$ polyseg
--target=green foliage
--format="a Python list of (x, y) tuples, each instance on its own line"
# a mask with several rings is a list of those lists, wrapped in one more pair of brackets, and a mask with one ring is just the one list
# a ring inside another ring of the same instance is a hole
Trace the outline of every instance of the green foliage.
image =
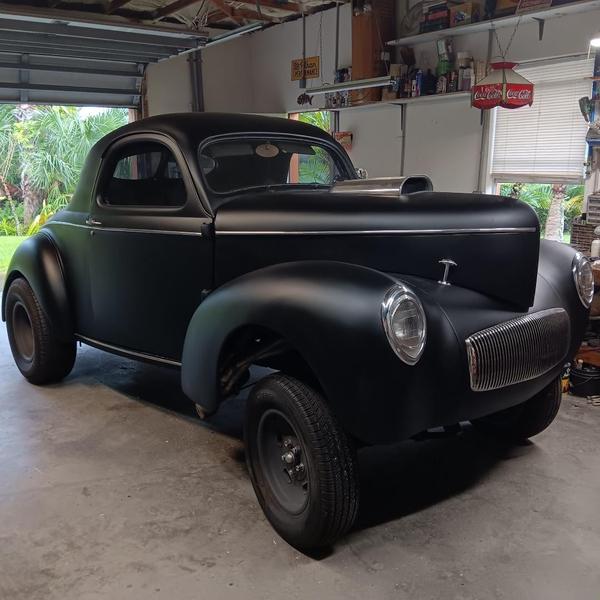
[(13, 254), (17, 247), (25, 238), (16, 236), (6, 237), (0, 236), (0, 282), (4, 277)]
[(17, 192), (13, 197), (12, 208), (0, 181), (0, 208), (0, 235), (20, 231), (23, 227), (23, 205), (29, 197), (41, 199), (41, 206), (31, 222), (26, 224), (31, 231), (36, 231), (52, 214), (66, 205), (74, 191), (85, 159), (92, 146), (106, 134), (127, 123), (127, 111), (123, 109), (108, 109), (85, 117), (77, 107), (49, 106), (22, 106), (0, 105), (0, 177)]
[(311, 111), (307, 112), (299, 113), (299, 121), (307, 123), (313, 125), (322, 129), (328, 132), (332, 131), (331, 130), (331, 115), (330, 111)]
[[(500, 186), (500, 194), (502, 195), (515, 197), (527, 203), (535, 210), (540, 222), (543, 236), (545, 230), (545, 226), (552, 198), (552, 183), (537, 184), (529, 183), (502, 183)], [(580, 215), (582, 210), (584, 198), (584, 185), (566, 185), (566, 198), (563, 205), (564, 213), (564, 233), (570, 232), (573, 219)]]
[(322, 148), (317, 147), (313, 147), (315, 154), (307, 156), (301, 156), (299, 162), (299, 181), (302, 183), (316, 183), (326, 185), (331, 185), (333, 181), (333, 177), (335, 168), (327, 151)]

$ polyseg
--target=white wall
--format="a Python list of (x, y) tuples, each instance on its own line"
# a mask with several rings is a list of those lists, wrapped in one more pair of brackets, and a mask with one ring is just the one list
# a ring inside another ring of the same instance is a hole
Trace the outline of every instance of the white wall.
[(471, 192), (477, 189), (482, 128), (480, 124), (480, 112), (470, 107), (469, 97), (451, 98), (407, 105), (406, 148), (404, 174), (425, 174), (430, 176), (435, 189), (453, 192)]
[(253, 35), (249, 34), (230, 41), (207, 48), (201, 52), (204, 99), (205, 110), (217, 112), (255, 112), (254, 105), (255, 86), (253, 84), (252, 60), (251, 56), (254, 39)]
[(340, 112), (340, 130), (353, 132), (353, 146), (349, 154), (355, 166), (365, 168), (370, 177), (401, 175), (402, 136), (401, 111), (400, 106), (384, 105), (344, 110)]
[(147, 98), (149, 115), (153, 115), (174, 112), (188, 112), (192, 110), (192, 96), (190, 72), (187, 56), (183, 55), (172, 59), (149, 65), (146, 72)]

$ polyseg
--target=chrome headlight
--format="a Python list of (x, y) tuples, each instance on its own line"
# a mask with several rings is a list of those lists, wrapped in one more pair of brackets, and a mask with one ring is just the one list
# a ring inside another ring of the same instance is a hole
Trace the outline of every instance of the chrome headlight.
[(422, 304), (414, 292), (402, 284), (398, 284), (388, 291), (382, 303), (382, 320), (384, 329), (391, 347), (401, 360), (410, 365), (416, 364), (420, 358), (424, 350), (426, 339), (426, 319)]
[(594, 293), (594, 280), (593, 273), (590, 261), (585, 256), (578, 252), (577, 251), (572, 263), (572, 269), (575, 285), (580, 299), (583, 305), (588, 309), (591, 305)]

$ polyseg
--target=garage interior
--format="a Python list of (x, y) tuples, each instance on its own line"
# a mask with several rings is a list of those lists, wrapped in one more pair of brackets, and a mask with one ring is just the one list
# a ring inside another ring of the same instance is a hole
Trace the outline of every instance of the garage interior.
[[(181, 389), (177, 372), (80, 347), (74, 371), (62, 383), (44, 387), (29, 385), (14, 366), (3, 322), (0, 333), (0, 524), (0, 597), (13, 600), (118, 598), (465, 598), (597, 599), (600, 588), (600, 478), (600, 394), (564, 395), (556, 423), (529, 442), (515, 445), (485, 435), (468, 424), (387, 447), (362, 448), (358, 454), (362, 496), (356, 527), (330, 550), (309, 555), (298, 552), (279, 537), (262, 514), (246, 472), (242, 427), (247, 388), (209, 419), (201, 421)], [(316, 112), (323, 117), (354, 163), (374, 177), (428, 174), (436, 191), (521, 194), (523, 185), (546, 184), (564, 205), (546, 204), (545, 237), (569, 243), (590, 257), (594, 238), (593, 206), (600, 203), (598, 126), (581, 112), (579, 98), (600, 99), (600, 1), (594, 0), (557, 1), (499, 0), (495, 3), (395, 0), (366, 0), (349, 2), (264, 0), (31, 0), (0, 3), (0, 103), (128, 108), (130, 120), (177, 112), (249, 113), (308, 120)], [(535, 91), (532, 109), (486, 111), (471, 107), (471, 88), (491, 61), (514, 60)], [(590, 335), (575, 363), (599, 366), (597, 335)], [(568, 186), (582, 186), (582, 216), (567, 217)], [(438, 76), (447, 52), (467, 62)], [(419, 76), (407, 77), (406, 63), (419, 66)]]

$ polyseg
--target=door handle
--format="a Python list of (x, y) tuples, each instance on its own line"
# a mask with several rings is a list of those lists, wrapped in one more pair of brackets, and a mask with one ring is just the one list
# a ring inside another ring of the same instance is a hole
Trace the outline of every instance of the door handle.
[(100, 221), (96, 220), (91, 217), (88, 217), (85, 222), (87, 226), (101, 226), (102, 224)]

